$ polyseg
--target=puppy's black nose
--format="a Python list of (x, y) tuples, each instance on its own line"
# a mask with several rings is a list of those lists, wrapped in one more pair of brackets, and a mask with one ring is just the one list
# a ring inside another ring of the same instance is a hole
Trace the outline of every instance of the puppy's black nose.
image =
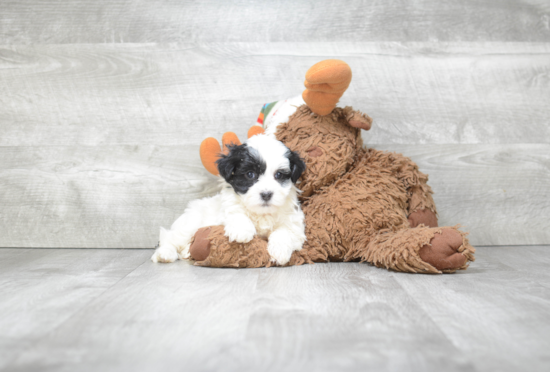
[(261, 199), (265, 201), (269, 201), (272, 197), (273, 196), (273, 192), (262, 192), (261, 194), (260, 192)]

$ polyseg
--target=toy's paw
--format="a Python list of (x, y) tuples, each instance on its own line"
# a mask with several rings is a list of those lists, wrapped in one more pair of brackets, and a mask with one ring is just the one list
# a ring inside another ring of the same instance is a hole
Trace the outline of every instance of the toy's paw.
[(178, 254), (175, 248), (171, 246), (159, 246), (161, 247), (157, 248), (153, 255), (152, 254), (151, 260), (156, 263), (171, 263), (177, 260), (178, 258)]
[(227, 236), (230, 242), (244, 243), (248, 243), (253, 239), (256, 234), (256, 230), (252, 222), (247, 218), (234, 218), (232, 222), (231, 222), (225, 226), (225, 236)]
[(421, 224), (423, 224), (428, 227), (438, 227), (438, 221), (435, 213), (428, 209), (422, 209), (411, 213), (408, 218), (409, 223), (412, 228), (416, 227)]
[(451, 271), (465, 268), (468, 260), (473, 260), (473, 249), (470, 245), (467, 252), (464, 252), (466, 248), (464, 245), (464, 241), (462, 235), (454, 229), (446, 228), (441, 231), (441, 233), (436, 233), (434, 237), (431, 239), (430, 243), (420, 248), (419, 253), (422, 260), (430, 264), (439, 270), (446, 271)]
[(210, 247), (211, 243), (208, 237), (212, 227), (205, 227), (201, 228), (195, 233), (194, 238), (189, 250), (190, 256), (193, 260), (198, 261), (204, 261), (210, 254)]

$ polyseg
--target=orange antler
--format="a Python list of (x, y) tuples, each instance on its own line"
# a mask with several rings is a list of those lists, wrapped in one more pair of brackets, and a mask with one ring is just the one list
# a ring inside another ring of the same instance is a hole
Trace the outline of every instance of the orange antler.
[[(219, 173), (216, 162), (219, 158), (221, 154), (227, 154), (229, 150), (228, 151), (227, 145), (242, 145), (236, 134), (232, 132), (226, 132), (222, 137), (222, 147), (215, 138), (211, 137), (204, 139), (200, 146), (200, 155), (201, 161), (206, 170), (210, 173), (217, 176)], [(259, 134), (264, 132), (263, 128), (258, 126), (252, 126), (248, 132), (248, 138), (254, 135)]]
[(335, 108), (338, 101), (350, 84), (352, 75), (351, 68), (344, 61), (333, 59), (329, 59), (320, 62), (312, 66), (306, 73), (306, 80), (304, 84), (306, 88), (301, 96), (312, 111), (317, 114), (322, 116), (327, 115)]
[(219, 175), (219, 174), (216, 162), (222, 153), (227, 154), (228, 152), (227, 145), (231, 144), (236, 145), (240, 145), (241, 143), (236, 134), (232, 132), (225, 132), (222, 139), (223, 152), (219, 143), (215, 138), (211, 137), (207, 138), (203, 140), (200, 146), (200, 155), (201, 161), (206, 170), (210, 173), (214, 175)]

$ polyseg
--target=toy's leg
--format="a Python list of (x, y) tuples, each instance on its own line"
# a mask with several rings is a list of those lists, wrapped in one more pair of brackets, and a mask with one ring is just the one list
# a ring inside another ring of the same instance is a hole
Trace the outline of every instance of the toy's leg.
[(353, 260), (358, 258), (362, 261), (371, 263), (376, 266), (398, 271), (416, 273), (450, 273), (467, 268), (469, 262), (474, 260), (475, 249), (469, 243), (465, 233), (459, 231), (456, 227), (432, 228), (419, 226), (419, 227), (380, 234), (373, 238), (365, 249), (357, 247), (349, 251), (346, 260)]
[[(267, 241), (263, 239), (256, 237), (251, 241), (247, 243), (243, 243), (229, 242), (225, 235), (223, 226), (213, 226), (199, 229), (195, 235), (190, 248), (190, 256), (194, 259), (197, 266), (246, 268), (268, 267), (273, 266), (267, 248)], [(304, 252), (294, 252), (288, 265), (300, 265), (306, 263), (312, 263)]]

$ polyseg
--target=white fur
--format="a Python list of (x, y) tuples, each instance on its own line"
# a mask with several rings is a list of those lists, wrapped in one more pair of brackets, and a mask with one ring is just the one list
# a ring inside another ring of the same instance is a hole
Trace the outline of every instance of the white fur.
[(268, 117), (264, 117), (264, 129), (266, 134), (273, 135), (276, 133), (277, 129), (280, 124), (287, 123), (290, 117), (296, 112), (297, 108), (305, 103), (301, 95), (282, 101), (278, 101), (267, 116)]
[[(221, 190), (219, 194), (190, 202), (183, 214), (175, 221), (170, 230), (161, 229), (159, 246), (151, 258), (153, 262), (173, 262), (178, 259), (188, 259), (191, 239), (200, 227), (220, 225), (225, 226), (225, 235), (232, 241), (243, 243), (249, 242), (256, 236), (268, 239), (268, 251), (273, 261), (280, 265), (288, 263), (293, 252), (300, 250), (306, 238), (305, 234), (304, 215), (299, 205), (297, 188), (289, 180), (286, 185), (280, 184), (273, 176), (280, 168), (289, 169), (289, 160), (285, 155), (288, 150), (282, 143), (267, 135), (257, 135), (246, 141), (249, 147), (257, 150), (267, 165), (266, 171), (244, 195), (237, 194), (230, 185), (221, 177)], [(260, 192), (273, 191), (273, 196), (268, 205), (260, 198)]]

